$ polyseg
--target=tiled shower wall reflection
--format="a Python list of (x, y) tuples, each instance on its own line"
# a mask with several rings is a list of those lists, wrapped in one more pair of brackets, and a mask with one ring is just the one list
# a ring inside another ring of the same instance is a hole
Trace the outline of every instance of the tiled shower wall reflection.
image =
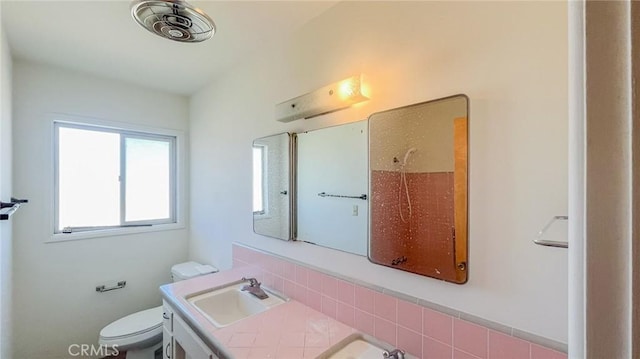
[(401, 268), (415, 273), (421, 273), (438, 278), (451, 280), (456, 278), (454, 242), (453, 238), (454, 222), (454, 172), (429, 172), (406, 173), (406, 188), (402, 182), (400, 173), (396, 171), (371, 170), (371, 191), (372, 195), (371, 206), (372, 215), (371, 226), (372, 245), (370, 253), (375, 262), (390, 265), (395, 258), (406, 257), (408, 262), (401, 264)]
[(385, 294), (320, 272), (265, 253), (234, 244), (233, 249), (233, 259), (234, 267), (251, 267), (254, 276), (266, 286), (282, 292), (289, 297), (359, 330), (404, 350), (420, 358), (446, 359), (566, 359), (567, 355), (521, 339)]

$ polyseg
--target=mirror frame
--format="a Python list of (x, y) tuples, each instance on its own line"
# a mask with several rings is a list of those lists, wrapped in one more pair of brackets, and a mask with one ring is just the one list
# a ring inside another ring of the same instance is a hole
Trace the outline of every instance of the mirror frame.
[(465, 284), (468, 280), (468, 263), (469, 189), (469, 178), (468, 174), (469, 162), (469, 131), (470, 101), (468, 96), (464, 94), (454, 95), (373, 113), (368, 117), (369, 125), (369, 152), (371, 148), (371, 120), (373, 116), (424, 105), (435, 102), (461, 97), (466, 100), (466, 116), (465, 121), (454, 121), (454, 133), (460, 133), (459, 138), (454, 137), (454, 226), (455, 230), (454, 243), (454, 257), (455, 279), (447, 279), (409, 270), (389, 264), (374, 261), (371, 255), (373, 198), (372, 189), (372, 176), (371, 163), (373, 159), (369, 156), (369, 166), (368, 177), (371, 202), (369, 208), (368, 245), (367, 257), (370, 262), (380, 265), (457, 284)]

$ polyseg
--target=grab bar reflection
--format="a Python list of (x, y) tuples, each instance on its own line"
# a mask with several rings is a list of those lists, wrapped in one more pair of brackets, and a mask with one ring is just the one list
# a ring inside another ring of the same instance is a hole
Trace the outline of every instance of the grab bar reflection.
[(318, 193), (318, 196), (323, 197), (330, 197), (343, 198), (358, 199), (367, 200), (367, 195), (365, 194), (363, 194), (359, 196), (338, 195), (332, 194), (328, 194), (324, 192), (320, 192), (322, 193)]
[(568, 242), (556, 241), (542, 239), (545, 235), (549, 229), (556, 221), (561, 220), (568, 220), (568, 216), (554, 216), (537, 234), (533, 242), (536, 244), (546, 246), (564, 248), (568, 248)]

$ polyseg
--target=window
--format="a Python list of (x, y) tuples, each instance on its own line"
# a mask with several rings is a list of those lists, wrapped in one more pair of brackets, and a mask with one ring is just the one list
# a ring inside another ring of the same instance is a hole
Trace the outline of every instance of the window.
[(55, 178), (56, 186), (55, 209), (55, 233), (67, 233), (127, 227), (148, 226), (159, 224), (176, 223), (176, 136), (136, 132), (111, 128), (60, 122), (55, 122)]
[(266, 175), (265, 171), (266, 151), (266, 146), (262, 145), (253, 145), (253, 213), (261, 215), (266, 214), (266, 198), (265, 194), (266, 190)]

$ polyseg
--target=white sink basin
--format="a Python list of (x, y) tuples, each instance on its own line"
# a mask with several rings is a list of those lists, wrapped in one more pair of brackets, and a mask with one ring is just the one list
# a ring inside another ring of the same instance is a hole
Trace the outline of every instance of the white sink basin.
[(367, 335), (357, 333), (349, 336), (336, 344), (320, 355), (317, 359), (383, 359), (386, 351), (383, 345), (373, 338)]
[(240, 289), (248, 282), (236, 282), (231, 285), (219, 288), (187, 298), (187, 301), (192, 305), (218, 328), (227, 326), (247, 317), (263, 312), (275, 306), (285, 302), (285, 300), (266, 289), (262, 289), (270, 296), (262, 300), (255, 297), (251, 294)]

